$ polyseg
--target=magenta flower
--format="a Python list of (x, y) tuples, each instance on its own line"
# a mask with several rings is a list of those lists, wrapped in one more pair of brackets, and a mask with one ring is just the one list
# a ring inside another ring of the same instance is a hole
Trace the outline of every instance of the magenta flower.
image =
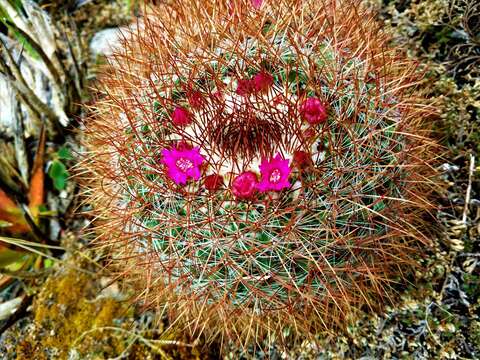
[(172, 114), (172, 123), (177, 126), (186, 126), (190, 124), (191, 122), (191, 116), (189, 112), (185, 108), (177, 106), (174, 110)]
[(327, 118), (327, 112), (325, 107), (319, 99), (314, 97), (310, 97), (303, 102), (300, 108), (300, 112), (302, 116), (306, 121), (312, 125), (315, 125), (324, 122)]
[(257, 180), (257, 176), (254, 172), (248, 171), (242, 173), (235, 178), (232, 183), (232, 191), (235, 197), (243, 199), (247, 199), (252, 197), (255, 194), (258, 181)]
[(291, 172), (291, 168), (289, 166), (289, 159), (284, 159), (278, 152), (275, 157), (269, 160), (263, 159), (261, 165), (260, 163), (261, 180), (257, 186), (257, 188), (260, 192), (275, 191), (281, 191), (282, 189), (290, 187), (291, 183), (287, 180)]
[(162, 150), (162, 163), (166, 165), (168, 169), (168, 176), (177, 184), (185, 184), (190, 177), (195, 180), (199, 179), (201, 175), (200, 168), (205, 159), (200, 153), (199, 147), (195, 147), (191, 149), (184, 147), (180, 149), (175, 147), (170, 150), (166, 149)]
[(258, 73), (253, 79), (255, 90), (258, 92), (264, 92), (268, 90), (273, 84), (274, 80), (273, 76), (266, 72), (262, 71), (262, 72)]

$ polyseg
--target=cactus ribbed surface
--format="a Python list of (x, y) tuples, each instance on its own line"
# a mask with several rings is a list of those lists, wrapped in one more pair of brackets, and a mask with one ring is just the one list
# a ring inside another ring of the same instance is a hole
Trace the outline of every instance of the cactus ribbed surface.
[(103, 71), (99, 81), (99, 96), (85, 125), (86, 156), (81, 177), (89, 186), (87, 201), (92, 205), (99, 245), (107, 247), (112, 267), (139, 286), (138, 298), (152, 306), (165, 306), (171, 319), (197, 333), (246, 343), (266, 333), (281, 338), (287, 328), (306, 335), (345, 324), (352, 314), (361, 307), (376, 309), (391, 301), (394, 286), (414, 265), (415, 252), (428, 242), (424, 224), (429, 208), (435, 173), (431, 164), (435, 143), (428, 138), (430, 110), (417, 87), (422, 75), (401, 50), (393, 47), (372, 14), (354, 0), (294, 0), (256, 1), (180, 0), (147, 9), (137, 28), (129, 34)]

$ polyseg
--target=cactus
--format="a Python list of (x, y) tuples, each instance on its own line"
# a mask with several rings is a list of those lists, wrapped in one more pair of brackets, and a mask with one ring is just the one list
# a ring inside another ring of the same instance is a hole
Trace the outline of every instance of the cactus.
[(98, 97), (85, 124), (84, 142), (87, 155), (80, 166), (88, 203), (92, 205), (98, 244), (107, 249), (110, 266), (138, 287), (138, 300), (149, 306), (159, 306), (177, 323), (193, 334), (248, 344), (267, 335), (281, 344), (288, 332), (306, 336), (345, 325), (360, 308), (376, 310), (393, 300), (395, 288), (416, 264), (415, 253), (429, 242), (425, 222), (433, 206), (429, 198), (435, 187), (435, 171), (432, 165), (435, 142), (429, 139), (429, 115), (433, 112), (417, 88), (423, 74), (389, 39), (371, 13), (354, 0), (299, 0), (253, 1), (182, 0), (147, 9), (138, 27), (129, 34), (101, 72)]

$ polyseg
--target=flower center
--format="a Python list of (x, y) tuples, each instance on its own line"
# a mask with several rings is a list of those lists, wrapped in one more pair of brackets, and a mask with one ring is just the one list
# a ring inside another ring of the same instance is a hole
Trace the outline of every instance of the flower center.
[(276, 169), (274, 169), (270, 174), (269, 181), (272, 183), (277, 183), (281, 178), (281, 174), (280, 170)]
[(182, 157), (180, 157), (175, 163), (178, 169), (180, 169), (182, 172), (186, 172), (194, 167), (194, 165), (192, 161), (186, 158)]

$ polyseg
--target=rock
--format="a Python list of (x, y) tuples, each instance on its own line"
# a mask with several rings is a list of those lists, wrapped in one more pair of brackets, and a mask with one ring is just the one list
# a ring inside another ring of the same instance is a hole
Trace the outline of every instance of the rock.
[(112, 54), (116, 47), (120, 46), (122, 37), (124, 35), (129, 31), (128, 27), (118, 27), (114, 28), (110, 28), (102, 30), (96, 33), (93, 37), (90, 43), (89, 47), (91, 55), (94, 57), (101, 55), (107, 56)]

